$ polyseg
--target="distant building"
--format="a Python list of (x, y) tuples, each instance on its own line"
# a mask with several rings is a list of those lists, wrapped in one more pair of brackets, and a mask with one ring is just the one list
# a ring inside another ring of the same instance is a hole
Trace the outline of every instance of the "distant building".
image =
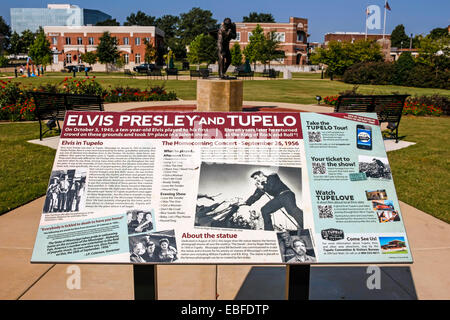
[[(357, 32), (336, 32), (334, 33), (329, 33), (325, 34), (324, 39), (324, 44), (327, 45), (329, 41), (348, 42), (354, 43), (353, 42), (366, 39), (366, 35), (365, 33)], [(383, 39), (383, 35), (384, 34), (367, 34), (367, 39), (370, 40), (378, 40)], [(390, 34), (385, 34), (384, 38), (390, 40)]]
[(384, 34), (367, 34), (359, 32), (337, 32), (333, 33), (329, 33), (325, 34), (324, 38), (324, 42), (325, 48), (330, 41), (347, 42), (354, 43), (355, 41), (366, 40), (364, 39), (371, 40), (375, 40), (381, 47), (385, 62), (386, 61), (392, 61), (393, 57), (391, 57), (391, 46), (390, 35), (388, 34), (382, 35)]
[[(71, 27), (65, 27), (45, 26), (44, 31), (50, 43), (53, 54), (52, 64), (46, 68), (52, 71), (58, 71), (63, 69), (67, 65), (76, 65), (84, 62), (80, 59), (80, 55), (86, 52), (95, 52), (99, 43), (99, 40), (104, 32), (109, 32), (111, 36), (117, 38), (118, 50), (124, 59), (125, 63), (124, 67), (129, 69), (144, 62), (145, 56), (145, 40), (151, 42), (155, 48), (162, 46), (164, 38), (164, 32), (156, 27), (152, 26), (93, 26)], [(92, 66), (94, 71), (105, 71), (105, 66), (98, 63)]]
[(406, 52), (410, 52), (411, 54), (414, 58), (418, 57), (419, 54), (418, 49), (414, 49), (414, 48), (411, 49), (407, 48), (403, 48), (391, 47), (390, 56), (391, 54), (391, 60), (394, 61), (398, 60), (398, 59), (402, 53)]
[(97, 23), (111, 18), (111, 16), (98, 10), (86, 9), (80, 8), (76, 6), (68, 4), (48, 4), (47, 8), (10, 8), (11, 20), (11, 27), (13, 32), (21, 33), (27, 29), (34, 32), (40, 27), (49, 26), (76, 26), (93, 25)]
[(304, 65), (307, 61), (307, 39), (309, 35), (308, 32), (308, 19), (302, 18), (290, 17), (289, 22), (287, 23), (256, 23), (236, 22), (237, 39), (232, 41), (230, 45), (232, 45), (236, 42), (238, 42), (243, 50), (248, 45), (250, 36), (258, 24), (262, 27), (265, 33), (268, 33), (273, 31), (280, 42), (280, 50), (285, 51), (285, 58), (279, 61), (270, 62), (271, 64), (292, 65)]

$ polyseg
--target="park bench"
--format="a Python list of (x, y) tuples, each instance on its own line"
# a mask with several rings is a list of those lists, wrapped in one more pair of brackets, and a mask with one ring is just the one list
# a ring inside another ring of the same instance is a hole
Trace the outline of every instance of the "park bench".
[(124, 75), (132, 78), (134, 77), (134, 74), (128, 69), (124, 69)]
[(150, 77), (158, 78), (158, 77), (162, 79), (163, 79), (163, 74), (162, 74), (160, 69), (156, 69), (152, 71), (147, 71), (147, 76)]
[(190, 70), (190, 79), (192, 79), (194, 77), (208, 78), (210, 74), (210, 69), (201, 69), (197, 70)]
[[(36, 106), (35, 113), (36, 117), (39, 121), (40, 129), (40, 140), (42, 140), (43, 135), (47, 132), (54, 130), (61, 132), (59, 121), (63, 121), (65, 116), (66, 111), (70, 110), (73, 111), (104, 111), (103, 102), (102, 98), (100, 96), (88, 95), (80, 95), (59, 93), (37, 92), (30, 92), (33, 98)], [(48, 129), (43, 132), (43, 121), (47, 121)]]
[(177, 81), (178, 79), (178, 69), (176, 68), (166, 68), (165, 71), (166, 71), (167, 79), (169, 78), (169, 75), (173, 75), (176, 76)]
[(345, 113), (356, 112), (377, 112), (377, 117), (380, 123), (388, 123), (387, 127), (390, 131), (389, 134), (391, 138), (395, 138), (397, 144), (398, 142), (398, 129), (405, 101), (409, 95), (361, 95), (347, 96), (343, 95), (338, 97), (335, 107), (334, 112), (341, 112)]
[(233, 75), (239, 78), (239, 77), (244, 78), (251, 78), (251, 80), (254, 76), (254, 72), (253, 71), (245, 72), (244, 69), (245, 66), (239, 66), (237, 67), (236, 67), (233, 73)]
[(264, 77), (271, 78), (275, 78), (279, 77), (280, 71), (276, 71), (275, 69), (264, 69), (262, 75)]

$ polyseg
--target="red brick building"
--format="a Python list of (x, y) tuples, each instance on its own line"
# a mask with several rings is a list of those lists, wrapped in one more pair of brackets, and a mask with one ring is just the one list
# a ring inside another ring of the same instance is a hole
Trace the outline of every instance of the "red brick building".
[[(353, 42), (366, 39), (366, 35), (365, 33), (355, 32), (336, 32), (334, 33), (329, 33), (325, 34), (324, 39), (324, 44), (327, 45), (329, 41), (349, 42)], [(367, 39), (370, 40), (378, 40), (383, 39), (383, 34), (367, 34)], [(390, 35), (386, 33), (385, 38), (386, 39), (390, 40)]]
[[(144, 63), (145, 51), (145, 40), (151, 42), (155, 48), (163, 45), (164, 32), (153, 26), (85, 26), (75, 27), (53, 26), (45, 26), (44, 29), (50, 43), (53, 54), (52, 64), (46, 70), (57, 71), (61, 70), (67, 65), (75, 65), (83, 63), (79, 56), (86, 52), (95, 52), (100, 39), (104, 32), (109, 32), (111, 36), (116, 38), (118, 42), (118, 50), (125, 60), (125, 64), (124, 68), (131, 69), (135, 66)], [(94, 71), (105, 71), (106, 66), (98, 63), (92, 66)]]
[(273, 64), (290, 65), (302, 65), (306, 64), (307, 52), (308, 24), (308, 19), (302, 18), (290, 17), (289, 22), (287, 23), (256, 23), (236, 22), (237, 39), (231, 42), (232, 46), (235, 41), (239, 43), (242, 50), (249, 42), (249, 37), (258, 24), (262, 27), (265, 33), (274, 32), (280, 42), (280, 50), (285, 51), (285, 58), (280, 61), (274, 61)]

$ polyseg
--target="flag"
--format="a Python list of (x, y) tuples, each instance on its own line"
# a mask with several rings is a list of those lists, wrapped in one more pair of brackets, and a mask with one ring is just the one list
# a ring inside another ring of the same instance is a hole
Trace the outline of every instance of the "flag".
[(386, 9), (390, 11), (391, 11), (391, 9), (388, 2), (386, 0), (385, 7)]

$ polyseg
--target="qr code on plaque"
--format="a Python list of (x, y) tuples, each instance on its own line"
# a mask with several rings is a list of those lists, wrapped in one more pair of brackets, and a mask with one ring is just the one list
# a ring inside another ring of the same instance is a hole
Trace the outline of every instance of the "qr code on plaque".
[(321, 132), (308, 132), (309, 142), (322, 142), (322, 139)]
[(318, 205), (319, 218), (333, 218), (333, 207), (330, 205)]
[(326, 174), (326, 164), (323, 162), (312, 162), (313, 175), (314, 174)]

